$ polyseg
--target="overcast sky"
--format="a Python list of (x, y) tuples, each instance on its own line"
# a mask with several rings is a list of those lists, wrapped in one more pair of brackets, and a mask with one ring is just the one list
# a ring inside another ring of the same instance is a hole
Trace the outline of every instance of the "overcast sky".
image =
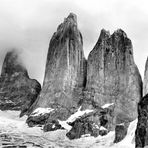
[(93, 48), (99, 36), (101, 28), (103, 28), (110, 31), (111, 33), (119, 28), (123, 29), (127, 33), (128, 37), (132, 40), (133, 46), (135, 63), (137, 64), (139, 69), (142, 76), (143, 77), (146, 58), (148, 54), (148, 0), (0, 0), (0, 65), (2, 65), (3, 60), (6, 53), (8, 49), (13, 47), (17, 48), (21, 51), (21, 55), (28, 70), (30, 77), (38, 80), (42, 83), (44, 75), (46, 57), (49, 43), (51, 36), (55, 32), (57, 27), (63, 20), (71, 11), (77, 15), (78, 23), (79, 28), (82, 33), (84, 42), (84, 51), (87, 58), (88, 54)]

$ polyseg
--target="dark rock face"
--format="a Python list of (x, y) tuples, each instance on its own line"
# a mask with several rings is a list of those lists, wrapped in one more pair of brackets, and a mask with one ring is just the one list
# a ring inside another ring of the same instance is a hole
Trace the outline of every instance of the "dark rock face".
[(77, 119), (72, 123), (69, 124), (73, 127), (72, 128), (66, 135), (69, 139), (77, 139), (84, 135), (90, 135), (96, 137), (99, 135), (99, 123), (95, 124), (93, 120), (95, 116), (93, 116), (95, 115), (91, 113), (91, 114), (83, 116), (82, 117)]
[(41, 89), (40, 83), (35, 80), (29, 78), (28, 73), (26, 69), (21, 63), (19, 60), (19, 57), (16, 51), (14, 50), (12, 51), (7, 53), (3, 63), (1, 75), (0, 80), (0, 109), (3, 110), (21, 110), (21, 116), (25, 114), (28, 110), (31, 105), (33, 104), (37, 97)]
[(89, 95), (90, 99), (94, 100), (96, 102), (101, 106), (107, 103), (114, 103), (114, 125), (122, 123), (127, 120), (130, 121), (134, 120), (137, 116), (137, 104), (140, 99), (142, 95), (142, 81), (137, 67), (134, 62), (132, 44), (130, 40), (124, 32), (120, 28), (111, 35), (106, 30), (102, 30), (99, 38), (94, 48), (90, 53), (88, 57), (87, 66), (87, 77), (86, 90)]
[(48, 124), (45, 125), (43, 129), (45, 132), (58, 130), (59, 129), (64, 129), (59, 123), (57, 120), (52, 120), (52, 124), (51, 122), (48, 123), (47, 121)]
[(61, 107), (56, 109), (50, 113), (49, 114), (48, 119), (47, 119), (45, 124), (44, 125), (44, 131), (50, 131), (50, 129), (53, 130), (50, 128), (48, 128), (54, 126), (55, 128), (54, 127), (55, 130), (60, 129), (61, 129), (61, 126), (58, 125), (60, 125), (58, 120), (62, 121), (67, 120), (67, 116), (68, 117), (73, 113), (66, 111), (68, 110), (64, 107), (65, 108)]
[[(75, 139), (79, 138), (84, 135), (90, 135), (96, 137), (99, 135), (103, 136), (107, 134), (110, 129), (111, 115), (112, 117), (110, 110), (106, 109), (98, 108), (96, 110), (88, 114), (85, 114), (79, 118), (74, 121), (74, 122), (68, 124), (72, 126), (72, 129), (65, 135), (70, 139)], [(103, 127), (102, 129), (100, 128)]]
[[(82, 94), (83, 87), (85, 86), (86, 76), (86, 61), (84, 57), (84, 55), (82, 47), (83, 45), (82, 36), (78, 29), (77, 24), (77, 20), (76, 15), (71, 13), (67, 18), (65, 18), (64, 22), (58, 26), (57, 31), (53, 35), (50, 42), (48, 51), (44, 81), (43, 85), (42, 90), (37, 100), (32, 107), (32, 111), (33, 110), (39, 107), (50, 108), (56, 109), (57, 111), (57, 108), (64, 108), (64, 114), (62, 111), (63, 116), (60, 117), (64, 119), (70, 114), (75, 112), (74, 111), (78, 108), (78, 102)], [(56, 113), (61, 114), (60, 110)]]
[(147, 95), (143, 97), (140, 101), (138, 105), (138, 119), (137, 128), (135, 134), (135, 142), (136, 148), (144, 148), (144, 146), (148, 146), (148, 93)]
[(126, 124), (122, 124), (116, 125), (115, 130), (115, 136), (114, 143), (117, 143), (123, 140), (127, 134), (127, 130), (129, 125), (129, 123), (124, 123)]
[(145, 66), (144, 82), (143, 83), (143, 93), (144, 97), (139, 101), (138, 106), (138, 119), (137, 128), (135, 134), (135, 142), (136, 148), (143, 148), (144, 146), (148, 146), (148, 58), (145, 65)]
[(35, 116), (30, 115), (27, 119), (26, 122), (27, 124), (28, 122), (28, 126), (31, 127), (37, 126), (41, 126), (45, 124), (49, 116), (49, 114), (47, 113), (43, 115), (38, 115), (37, 117)]
[(107, 108), (105, 108), (102, 110), (100, 112), (101, 115), (99, 119), (100, 123), (101, 126), (105, 127), (108, 131), (113, 130), (112, 127), (113, 123), (114, 111), (114, 106), (114, 105)]
[(108, 134), (108, 130), (104, 129), (100, 129), (102, 130), (99, 130), (99, 135), (104, 136)]

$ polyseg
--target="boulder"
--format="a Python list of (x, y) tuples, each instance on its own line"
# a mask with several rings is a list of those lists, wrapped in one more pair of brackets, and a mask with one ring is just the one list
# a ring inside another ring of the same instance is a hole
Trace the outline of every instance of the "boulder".
[(94, 120), (95, 115), (94, 117), (94, 114), (90, 113), (92, 114), (86, 115), (85, 115), (75, 120), (75, 121), (69, 124), (73, 127), (72, 128), (66, 135), (68, 138), (72, 140), (73, 139), (77, 139), (82, 137), (80, 136), (88, 135), (96, 137), (99, 135), (99, 123), (97, 124), (95, 124), (93, 118)]
[(43, 127), (44, 132), (53, 131), (60, 129), (64, 129), (57, 120), (52, 120), (52, 124), (51, 122), (47, 122), (47, 124), (45, 124), (44, 129)]
[(76, 139), (86, 135), (88, 135), (96, 137), (100, 135), (103, 136), (107, 134), (110, 130), (110, 126), (111, 112), (108, 110), (100, 108), (98, 108), (92, 112), (83, 115), (72, 122), (68, 124), (72, 127), (71, 130), (65, 135), (70, 139)]
[(129, 125), (129, 123), (122, 123), (124, 124), (120, 124), (116, 125), (115, 130), (115, 136), (114, 143), (117, 143), (123, 140), (127, 134), (127, 130)]
[(108, 130), (105, 128), (101, 126), (99, 129), (99, 135), (104, 136), (108, 134)]

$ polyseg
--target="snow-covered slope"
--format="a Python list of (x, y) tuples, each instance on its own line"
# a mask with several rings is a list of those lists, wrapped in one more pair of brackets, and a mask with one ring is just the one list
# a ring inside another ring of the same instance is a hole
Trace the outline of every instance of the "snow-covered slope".
[(4, 147), (1, 145), (5, 144), (12, 145), (25, 145), (29, 148), (40, 147), (38, 146), (45, 148), (50, 146), (54, 148), (63, 148), (67, 147), (76, 148), (126, 148), (134, 148), (134, 135), (137, 122), (137, 120), (133, 121), (130, 125), (128, 131), (128, 133), (124, 140), (123, 139), (120, 143), (116, 144), (113, 143), (115, 133), (114, 132), (110, 132), (105, 136), (98, 136), (97, 138), (91, 137), (85, 137), (75, 140), (70, 140), (64, 135), (66, 134), (66, 130), (59, 130), (57, 131), (44, 133), (40, 127), (37, 127), (29, 128), (25, 122), (26, 118), (26, 117), (21, 118), (20, 120), (19, 115), (20, 112), (12, 111), (0, 111), (0, 147)]
[(111, 106), (115, 104), (113, 103), (107, 103), (109, 104), (105, 104), (101, 107), (104, 108), (102, 109), (107, 108)]
[(84, 115), (85, 114), (87, 114), (94, 111), (92, 110), (87, 110), (89, 109), (81, 111), (81, 107), (76, 111), (78, 112), (76, 112), (69, 117), (66, 121), (60, 121), (59, 119), (59, 124), (65, 129), (68, 131), (70, 131), (72, 127), (67, 123), (72, 123), (73, 122), (78, 118)]
[(47, 108), (38, 108), (36, 109), (35, 109), (31, 115), (32, 116), (38, 116), (46, 114), (51, 112), (55, 109)]

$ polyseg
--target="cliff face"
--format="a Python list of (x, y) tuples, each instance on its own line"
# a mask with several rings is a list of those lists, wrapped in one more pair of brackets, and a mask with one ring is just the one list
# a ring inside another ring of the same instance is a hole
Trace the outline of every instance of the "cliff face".
[(66, 111), (64, 111), (65, 115), (62, 117), (64, 118), (74, 110), (77, 109), (77, 105), (83, 88), (85, 84), (86, 74), (86, 61), (84, 57), (82, 36), (79, 30), (78, 31), (77, 20), (76, 15), (71, 13), (67, 18), (65, 18), (64, 22), (58, 26), (57, 30), (53, 35), (50, 42), (48, 52), (46, 66), (45, 75), (42, 90), (36, 102), (33, 106), (32, 109), (34, 110), (35, 108), (42, 107), (48, 107), (57, 109), (58, 108), (62, 108)]
[(148, 58), (147, 58), (145, 66), (144, 78), (143, 85), (143, 96), (145, 96), (148, 92)]
[(37, 97), (41, 89), (41, 87), (39, 83), (35, 80), (30, 79), (28, 75), (28, 73), (26, 69), (22, 64), (19, 59), (19, 57), (16, 51), (15, 50), (11, 50), (13, 51), (7, 53), (5, 57), (4, 62), (2, 68), (0, 80), (0, 109), (3, 110), (20, 110), (22, 111), (21, 115), (28, 111), (29, 107), (33, 104)]
[(135, 147), (138, 148), (145, 148), (143, 147), (148, 146), (148, 119), (147, 121), (148, 115), (148, 94), (146, 95), (142, 98), (138, 104), (138, 121), (136, 130), (135, 135)]
[[(30, 115), (27, 120), (28, 126), (41, 125), (45, 125), (44, 128), (45, 131), (55, 130), (61, 128), (60, 121), (67, 120), (73, 113), (77, 114), (76, 112), (79, 106), (81, 106), (81, 110), (94, 110), (92, 114), (83, 117), (79, 120), (73, 121), (72, 125), (74, 128), (70, 131), (69, 135), (73, 135), (75, 137), (81, 137), (81, 134), (86, 134), (90, 133), (94, 136), (95, 127), (90, 127), (90, 123), (98, 127), (103, 126), (109, 131), (115, 128), (117, 124), (123, 123), (127, 123), (133, 120), (137, 117), (137, 105), (142, 95), (142, 81), (137, 67), (134, 62), (132, 45), (131, 41), (121, 29), (115, 31), (111, 36), (108, 31), (102, 30), (99, 38), (94, 48), (90, 53), (86, 62), (82, 47), (83, 45), (82, 36), (78, 29), (76, 17), (72, 12), (57, 29), (51, 39), (49, 46), (46, 65), (45, 75), (42, 90), (38, 98), (32, 106), (30, 110)], [(118, 133), (116, 142), (122, 140), (125, 136), (127, 127), (119, 127)], [(124, 134), (122, 136), (122, 130), (125, 130)], [(77, 131), (81, 131), (81, 133), (77, 135)], [(81, 127), (76, 127), (81, 123)]]
[(145, 65), (144, 81), (143, 82), (143, 98), (139, 101), (138, 106), (138, 121), (136, 130), (135, 135), (135, 142), (136, 148), (143, 148), (143, 147), (148, 145), (148, 119), (147, 121), (148, 117), (148, 58)]
[(137, 67), (134, 62), (132, 44), (130, 40), (124, 32), (120, 28), (111, 35), (106, 30), (102, 30), (99, 38), (94, 48), (90, 53), (88, 57), (87, 68), (87, 78), (86, 89), (89, 94), (94, 94), (89, 98), (95, 101), (101, 106), (108, 103), (114, 103), (115, 106), (114, 111), (115, 116), (114, 121), (116, 123), (121, 123), (125, 121), (125, 120), (130, 121), (137, 117), (137, 104), (140, 99), (142, 95), (142, 81)]

